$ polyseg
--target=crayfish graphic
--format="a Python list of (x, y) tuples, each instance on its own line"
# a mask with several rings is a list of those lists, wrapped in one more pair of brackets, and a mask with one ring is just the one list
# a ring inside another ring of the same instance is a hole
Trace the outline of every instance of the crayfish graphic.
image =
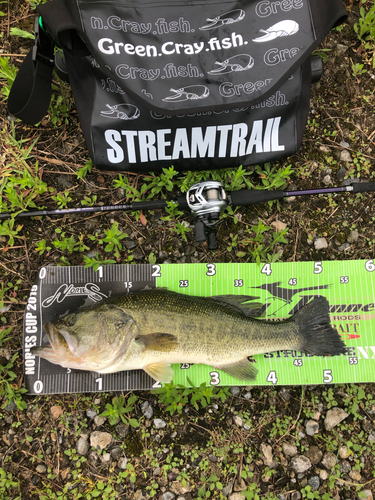
[(174, 95), (164, 98), (163, 101), (170, 102), (170, 101), (175, 102), (181, 102), (191, 100), (195, 100), (207, 98), (209, 94), (209, 90), (206, 86), (202, 85), (191, 85), (177, 89), (170, 89), (171, 92), (174, 92)]
[(108, 104), (106, 105), (109, 111), (102, 111), (101, 116), (108, 118), (115, 119), (128, 120), (132, 120), (137, 119), (140, 115), (140, 110), (136, 106), (126, 103), (121, 104), (113, 105)]
[(299, 31), (299, 24), (292, 20), (284, 20), (286, 21), (281, 21), (272, 26), (266, 30), (260, 29), (259, 31), (266, 34), (263, 36), (259, 37), (252, 40), (254, 42), (266, 42), (281, 37), (289, 36), (294, 34)]
[(221, 62), (217, 61), (214, 63), (221, 67), (212, 70), (208, 72), (208, 74), (215, 75), (219, 75), (234, 72), (244, 71), (250, 69), (254, 66), (254, 61), (253, 57), (248, 54), (239, 54), (225, 60)]
[(225, 13), (224, 13), (211, 19), (210, 17), (205, 20), (209, 22), (207, 25), (200, 27), (200, 30), (208, 30), (220, 27), (224, 25), (230, 24), (241, 21), (245, 16), (245, 12), (241, 9), (236, 9)]

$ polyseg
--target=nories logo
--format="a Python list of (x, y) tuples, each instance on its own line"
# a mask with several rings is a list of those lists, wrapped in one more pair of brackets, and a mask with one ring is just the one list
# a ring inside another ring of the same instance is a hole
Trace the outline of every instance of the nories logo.
[[(281, 281), (269, 283), (250, 288), (264, 291), (266, 295), (263, 299), (263, 305), (261, 309), (256, 312), (257, 316), (272, 318), (289, 317), (315, 297), (323, 295), (330, 299), (324, 292), (333, 286), (329, 284), (317, 286), (296, 288), (298, 287), (289, 288), (283, 287)], [(375, 302), (365, 304), (356, 302), (349, 303), (342, 303), (330, 304), (329, 312), (332, 316), (331, 317), (332, 322), (339, 322), (334, 325), (344, 340), (358, 339), (360, 336), (359, 330), (360, 320), (375, 319)], [(297, 280), (289, 280), (289, 285), (297, 284)]]

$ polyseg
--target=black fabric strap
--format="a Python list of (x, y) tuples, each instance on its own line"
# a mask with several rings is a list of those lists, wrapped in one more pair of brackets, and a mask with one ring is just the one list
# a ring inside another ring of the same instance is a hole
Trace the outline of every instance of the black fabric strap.
[(35, 32), (36, 40), (33, 48), (26, 57), (19, 70), (12, 86), (8, 100), (8, 109), (9, 113), (29, 124), (35, 124), (41, 121), (46, 114), (50, 105), (52, 89), (51, 88), (54, 63), (54, 44), (42, 30), (41, 30), (37, 19), (35, 26)]

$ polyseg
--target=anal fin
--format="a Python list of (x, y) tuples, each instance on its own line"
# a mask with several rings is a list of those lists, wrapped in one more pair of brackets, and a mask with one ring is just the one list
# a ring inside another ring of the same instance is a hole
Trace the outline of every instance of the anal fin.
[(231, 364), (223, 365), (216, 365), (215, 368), (219, 369), (240, 380), (253, 381), (255, 380), (257, 375), (258, 371), (252, 362), (251, 362), (247, 358)]
[(172, 368), (170, 363), (162, 362), (157, 363), (152, 363), (143, 368), (145, 372), (157, 381), (165, 383), (170, 383), (174, 376), (174, 372)]

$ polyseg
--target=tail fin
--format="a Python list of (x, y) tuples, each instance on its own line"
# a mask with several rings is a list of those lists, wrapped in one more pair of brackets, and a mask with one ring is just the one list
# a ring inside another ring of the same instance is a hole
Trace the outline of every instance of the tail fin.
[(338, 333), (330, 324), (329, 309), (329, 305), (328, 300), (324, 297), (320, 296), (315, 298), (308, 304), (297, 311), (293, 317), (293, 319), (298, 326), (302, 337), (302, 342), (301, 351), (320, 356), (346, 354), (345, 345)]

